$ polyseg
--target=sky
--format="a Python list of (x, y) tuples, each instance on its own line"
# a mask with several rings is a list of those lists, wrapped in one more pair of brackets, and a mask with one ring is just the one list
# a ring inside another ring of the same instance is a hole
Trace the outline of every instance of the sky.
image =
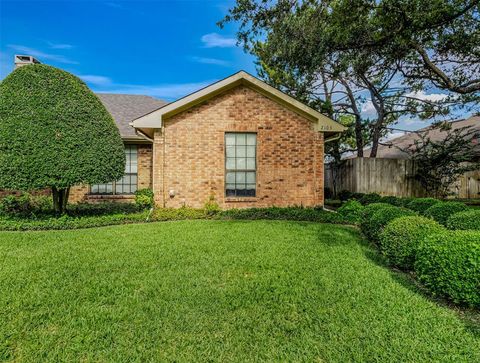
[[(54, 0), (50, 1), (0, 0), (0, 80), (13, 70), (14, 54), (32, 55), (41, 62), (61, 68), (78, 76), (95, 92), (143, 94), (171, 101), (193, 92), (240, 70), (256, 75), (254, 59), (251, 55), (245, 54), (242, 48), (236, 45), (235, 33), (237, 29), (237, 24), (229, 24), (222, 30), (216, 24), (234, 4), (235, 0), (142, 0), (134, 1), (112, 0)], [(414, 130), (426, 126), (427, 122), (406, 116), (395, 126), (401, 129)], [(372, 102), (366, 102), (362, 108), (363, 116), (373, 118), (375, 114)], [(415, 95), (434, 100), (446, 96), (440, 92), (430, 91)], [(388, 137), (399, 136), (401, 132), (393, 131)], [(454, 117), (465, 117), (469, 114), (459, 114)]]
[(235, 25), (220, 29), (216, 24), (227, 12), (233, 1), (216, 1), (212, 0), (194, 1), (103, 1), (99, 0), (45, 1), (0, 0), (0, 80), (13, 70), (14, 54), (33, 55), (42, 62), (68, 71), (80, 77), (96, 92), (106, 92), (150, 95), (170, 101), (178, 98), (241, 70), (256, 74), (253, 57), (244, 53), (242, 48), (236, 46)]

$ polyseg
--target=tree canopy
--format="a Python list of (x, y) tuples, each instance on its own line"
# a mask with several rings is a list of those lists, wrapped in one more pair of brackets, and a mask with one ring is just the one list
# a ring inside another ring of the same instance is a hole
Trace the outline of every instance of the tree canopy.
[(17, 68), (0, 83), (0, 188), (7, 189), (24, 190), (52, 188), (53, 193), (57, 211), (64, 211), (70, 186), (80, 184), (103, 183), (118, 179), (123, 176), (125, 165), (124, 146), (118, 130), (112, 117), (97, 97), (80, 79), (69, 73), (47, 65), (36, 64)]
[[(356, 121), (352, 124), (358, 156), (363, 156), (363, 145), (372, 144), (370, 157), (375, 157), (381, 139), (403, 115), (426, 119), (449, 114), (454, 108), (475, 109), (480, 103), (480, 28), (478, 0), (288, 0), (269, 1), (263, 0), (237, 0), (236, 4), (220, 23), (235, 22), (240, 25), (237, 35), (240, 44), (256, 57), (259, 74), (271, 84), (314, 106), (327, 115), (338, 119), (343, 115), (352, 115)], [(425, 97), (429, 88), (441, 93), (437, 99)], [(364, 108), (369, 105), (376, 115), (365, 117)]]

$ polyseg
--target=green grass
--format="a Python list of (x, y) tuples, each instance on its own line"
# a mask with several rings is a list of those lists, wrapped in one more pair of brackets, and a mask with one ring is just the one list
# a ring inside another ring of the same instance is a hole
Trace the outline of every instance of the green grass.
[(419, 292), (405, 275), (394, 273), (382, 266), (375, 253), (352, 227), (300, 222), (272, 221), (183, 221), (133, 225), (126, 225), (84, 230), (38, 232), (0, 232), (0, 361), (37, 362), (223, 361), (388, 362), (480, 362), (480, 331), (476, 320), (463, 318), (462, 314), (428, 299)]

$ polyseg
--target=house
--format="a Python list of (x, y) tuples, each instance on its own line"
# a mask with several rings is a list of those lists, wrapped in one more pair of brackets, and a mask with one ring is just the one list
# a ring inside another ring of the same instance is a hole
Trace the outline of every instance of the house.
[[(377, 158), (396, 159), (408, 159), (410, 156), (405, 150), (409, 148), (416, 140), (420, 140), (419, 134), (424, 135), (434, 141), (439, 141), (445, 138), (448, 132), (430, 125), (413, 132), (409, 132), (402, 136), (394, 138), (383, 144), (378, 146)], [(453, 121), (449, 123), (452, 130), (459, 129), (466, 127), (470, 127), (480, 131), (480, 115), (477, 115), (464, 119)], [(364, 155), (369, 156), (371, 150), (368, 148), (364, 150)], [(478, 157), (480, 160), (480, 143)], [(476, 142), (479, 143), (478, 139)]]
[[(98, 94), (99, 98), (114, 118), (125, 144), (126, 168), (124, 177), (118, 181), (97, 185), (75, 186), (70, 193), (70, 202), (117, 200), (126, 201), (133, 200), (133, 194), (137, 189), (150, 188), (154, 191), (156, 205), (163, 207), (203, 207), (206, 202), (213, 199), (223, 208), (247, 207), (286, 206), (298, 205), (309, 206), (324, 205), (324, 144), (338, 137), (344, 127), (311, 108), (245, 72), (241, 71), (169, 104), (147, 96), (110, 94)], [(30, 56), (17, 56), (18, 65), (37, 62)]]

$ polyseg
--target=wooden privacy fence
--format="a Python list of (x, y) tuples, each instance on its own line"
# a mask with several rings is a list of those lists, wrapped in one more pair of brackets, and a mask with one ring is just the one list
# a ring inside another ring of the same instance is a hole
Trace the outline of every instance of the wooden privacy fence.
[[(420, 197), (426, 195), (419, 182), (414, 179), (415, 169), (414, 163), (410, 160), (398, 159), (372, 158), (354, 158), (348, 160), (335, 172), (328, 163), (325, 166), (325, 187), (337, 192), (345, 190), (362, 193), (377, 193), (381, 195), (387, 195), (405, 197)], [(459, 198), (480, 198), (480, 170), (477, 170), (463, 174), (452, 187), (450, 192)]]

